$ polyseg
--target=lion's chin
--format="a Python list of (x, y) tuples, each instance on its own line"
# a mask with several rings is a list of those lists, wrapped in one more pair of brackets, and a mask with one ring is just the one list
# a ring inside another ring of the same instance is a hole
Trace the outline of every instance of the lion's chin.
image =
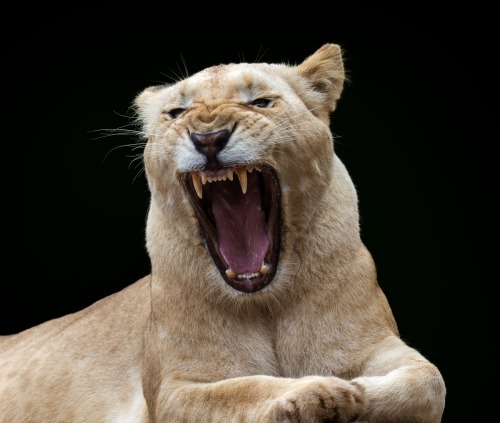
[(205, 170), (182, 173), (180, 179), (192, 203), (205, 237), (208, 250), (226, 283), (237, 290), (246, 293), (254, 293), (269, 285), (273, 279), (277, 269), (281, 242), (280, 205), (281, 192), (278, 180), (274, 172), (269, 168), (250, 165), (223, 167), (216, 170)]

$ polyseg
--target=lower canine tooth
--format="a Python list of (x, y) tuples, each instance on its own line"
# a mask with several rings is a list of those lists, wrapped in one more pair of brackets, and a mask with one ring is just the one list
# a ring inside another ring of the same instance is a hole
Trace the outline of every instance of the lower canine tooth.
[(231, 269), (227, 269), (226, 272), (227, 276), (228, 276), (233, 279), (236, 279), (237, 277), (236, 273)]
[(263, 264), (260, 270), (260, 273), (263, 274), (267, 274), (269, 270), (269, 267), (267, 265)]

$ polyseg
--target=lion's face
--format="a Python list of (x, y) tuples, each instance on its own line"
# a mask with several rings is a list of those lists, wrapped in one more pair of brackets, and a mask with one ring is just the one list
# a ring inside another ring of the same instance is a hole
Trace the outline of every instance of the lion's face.
[(208, 251), (226, 283), (237, 290), (247, 293), (256, 292), (269, 284), (275, 276), (286, 235), (290, 238), (306, 224), (314, 210), (314, 206), (330, 177), (333, 147), (323, 103), (316, 111), (310, 104), (320, 92), (300, 71), (300, 67), (263, 64), (230, 64), (211, 67), (173, 85), (151, 88), (140, 95), (137, 101), (148, 139), (144, 157), (147, 175), (153, 199), (169, 215), (188, 197), (198, 220)]

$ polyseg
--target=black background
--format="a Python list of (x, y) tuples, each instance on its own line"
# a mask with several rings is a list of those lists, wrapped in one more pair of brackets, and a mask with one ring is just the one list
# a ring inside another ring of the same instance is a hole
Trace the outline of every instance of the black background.
[(164, 7), (142, 11), (93, 8), (67, 10), (31, 9), (8, 13), (3, 31), (2, 183), (3, 261), (0, 294), (0, 334), (9, 334), (79, 309), (132, 283), (150, 270), (144, 243), (144, 229), (149, 197), (134, 135), (110, 135), (108, 129), (134, 128), (129, 105), (142, 89), (181, 74), (191, 73), (213, 64), (232, 61), (300, 62), (327, 41), (342, 44), (350, 80), (332, 120), (337, 152), (346, 165), (359, 192), (362, 238), (376, 260), (380, 283), (391, 304), (403, 339), (439, 366), (449, 389), (443, 422), (474, 421), (489, 417), (487, 385), (492, 377), (495, 304), (497, 276), (497, 160), (494, 148), (498, 140), (497, 100), (498, 80), (493, 12), (476, 4), (459, 8), (410, 7), (403, 11), (388, 7), (345, 6), (338, 3), (330, 11), (303, 4), (295, 17), (272, 17), (266, 8), (241, 4), (242, 11), (226, 9), (207, 11), (190, 4), (181, 12)]

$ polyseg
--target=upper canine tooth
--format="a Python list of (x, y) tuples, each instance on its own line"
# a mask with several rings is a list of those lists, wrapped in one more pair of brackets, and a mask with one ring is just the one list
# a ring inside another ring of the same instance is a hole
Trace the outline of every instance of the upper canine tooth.
[(191, 173), (193, 184), (193, 185), (197, 194), (200, 199), (202, 198), (202, 189), (201, 180), (200, 176), (198, 172), (193, 172)]
[(233, 179), (233, 175), (234, 169), (229, 169), (231, 170), (228, 170), (227, 174), (227, 178), (232, 181)]
[(204, 186), (207, 182), (207, 177), (205, 175), (201, 174), (201, 181)]
[(247, 190), (247, 173), (246, 168), (240, 167), (239, 167), (235, 169), (238, 176), (242, 190), (243, 194), (245, 194)]
[(251, 173), (252, 173), (253, 169), (254, 171), (254, 166), (252, 165), (247, 165), (246, 167), (248, 172)]

